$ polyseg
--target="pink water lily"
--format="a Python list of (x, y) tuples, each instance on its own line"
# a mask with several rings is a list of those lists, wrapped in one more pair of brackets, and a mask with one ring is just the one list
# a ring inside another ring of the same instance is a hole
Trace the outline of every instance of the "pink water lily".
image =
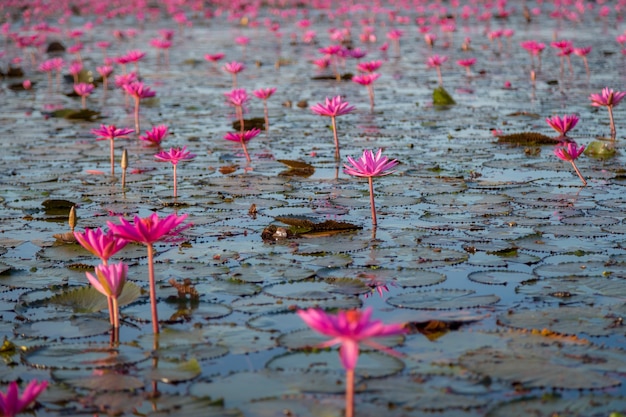
[(111, 231), (105, 232), (100, 228), (94, 229), (86, 228), (84, 232), (73, 232), (74, 235), (78, 243), (85, 249), (102, 260), (103, 264), (107, 265), (109, 258), (125, 247), (128, 242), (114, 235)]
[(560, 159), (565, 161), (569, 161), (572, 165), (575, 171), (583, 183), (584, 186), (587, 186), (587, 182), (576, 165), (575, 161), (584, 151), (585, 145), (578, 147), (575, 142), (570, 142), (566, 144), (559, 146), (554, 149), (554, 154)]
[(168, 134), (168, 126), (164, 125), (154, 126), (151, 130), (146, 131), (144, 135), (140, 135), (139, 139), (151, 146), (160, 146), (163, 140)]
[(236, 116), (239, 121), (240, 125), (240, 131), (243, 132), (245, 128), (245, 125), (243, 117), (244, 110), (244, 106), (250, 99), (245, 89), (236, 89), (236, 88), (231, 91), (223, 94), (227, 99), (228, 103), (235, 107)]
[(348, 102), (342, 100), (341, 96), (336, 96), (329, 99), (328, 96), (325, 100), (325, 103), (319, 103), (311, 107), (311, 110), (315, 113), (322, 116), (331, 117), (331, 121), (335, 145), (335, 158), (338, 159), (340, 158), (339, 142), (337, 133), (336, 118), (338, 116), (347, 114), (353, 111), (356, 107), (350, 106)]
[(112, 73), (114, 69), (112, 66), (108, 65), (102, 65), (104, 66), (100, 66), (96, 67), (96, 71), (100, 74), (103, 80), (103, 91), (107, 92), (106, 91), (108, 88), (108, 79), (109, 77)]
[(134, 98), (135, 104), (135, 109), (134, 113), (135, 119), (135, 131), (138, 135), (140, 131), (139, 116), (139, 104), (141, 99), (150, 98), (155, 96), (156, 92), (153, 91), (147, 86), (144, 83), (135, 81), (128, 84), (124, 84), (122, 87), (128, 95)]
[(378, 60), (374, 60), (376, 61), (361, 62), (357, 64), (357, 70), (361, 72), (371, 73), (377, 71), (382, 65), (382, 61)]
[(458, 65), (463, 67), (466, 69), (466, 73), (469, 78), (472, 74), (471, 71), (471, 67), (475, 64), (476, 60), (476, 58), (468, 58), (464, 59), (460, 59), (456, 61)]
[(158, 161), (165, 162), (170, 162), (173, 167), (173, 190), (174, 198), (177, 198), (177, 164), (181, 161), (192, 160), (197, 156), (187, 150), (185, 145), (181, 148), (172, 148), (168, 151), (162, 151), (158, 153), (154, 156)]
[(372, 218), (372, 224), (376, 228), (377, 222), (374, 196), (373, 181), (373, 177), (384, 176), (393, 173), (393, 168), (398, 165), (398, 160), (390, 160), (386, 157), (382, 156), (382, 148), (374, 154), (372, 150), (364, 150), (362, 156), (358, 160), (348, 157), (348, 164), (344, 164), (344, 173), (355, 176), (368, 178)]
[(99, 265), (95, 267), (95, 275), (86, 271), (86, 276), (91, 285), (99, 292), (106, 296), (109, 301), (109, 310), (111, 323), (115, 329), (119, 328), (119, 314), (118, 299), (121, 294), (126, 281), (128, 266), (122, 262), (117, 264)]
[(240, 62), (235, 61), (231, 61), (233, 62), (226, 63), (223, 67), (224, 70), (232, 74), (233, 84), (233, 88), (237, 88), (237, 74), (241, 72), (246, 68), (244, 64)]
[(443, 82), (441, 70), (441, 66), (446, 62), (448, 58), (447, 56), (433, 55), (434, 56), (430, 56), (427, 60), (427, 66), (431, 68), (435, 68), (437, 72), (440, 87), (441, 86), (443, 86)]
[(250, 159), (249, 153), (247, 149), (247, 142), (258, 135), (260, 133), (260, 129), (256, 128), (252, 129), (238, 132), (230, 132), (225, 135), (224, 139), (231, 141), (238, 142), (240, 143), (244, 152), (247, 162), (251, 162), (251, 157)]
[(373, 113), (375, 104), (374, 99), (374, 93), (373, 84), (380, 76), (380, 74), (371, 72), (372, 73), (359, 74), (352, 77), (352, 81), (359, 84), (367, 87), (368, 91), (369, 98), (370, 104), (370, 109)]
[(91, 132), (97, 136), (96, 140), (109, 140), (110, 144), (110, 153), (111, 175), (115, 175), (114, 147), (115, 139), (118, 138), (127, 138), (129, 134), (135, 131), (132, 129), (122, 128), (118, 128), (114, 125), (107, 125), (101, 124), (100, 128), (96, 129), (92, 129)]
[(614, 119), (613, 114), (613, 107), (618, 105), (621, 101), (626, 95), (626, 91), (624, 92), (615, 91), (605, 86), (601, 94), (592, 94), (588, 97), (591, 101), (592, 106), (597, 106), (595, 107), (603, 106), (607, 107), (609, 113), (611, 134), (611, 138), (614, 140), (616, 137), (616, 132)]
[(307, 310), (298, 310), (297, 313), (307, 325), (315, 331), (331, 338), (317, 347), (328, 347), (339, 344), (340, 348), (339, 352), (341, 361), (346, 373), (346, 417), (352, 417), (354, 413), (354, 371), (359, 357), (360, 343), (398, 357), (399, 353), (376, 342), (374, 338), (405, 334), (406, 330), (403, 324), (395, 324), (387, 325), (378, 320), (371, 320), (372, 309), (340, 311), (336, 315), (328, 314), (319, 309), (311, 308)]
[(87, 83), (77, 83), (79, 84), (74, 84), (73, 88), (75, 93), (81, 97), (81, 105), (82, 109), (86, 109), (86, 98), (93, 92), (94, 88), (93, 84)]
[(565, 115), (561, 118), (560, 116), (556, 115), (550, 118), (546, 118), (546, 122), (556, 131), (563, 137), (565, 137), (569, 131), (575, 127), (579, 120), (579, 119), (576, 115), (572, 114), (573, 115)]
[(30, 404), (34, 402), (39, 395), (45, 390), (48, 385), (47, 381), (38, 382), (37, 380), (32, 380), (26, 387), (20, 396), (18, 384), (15, 380), (11, 382), (8, 387), (6, 393), (0, 391), (0, 414), (4, 417), (13, 417), (25, 410)]
[(192, 224), (182, 225), (188, 215), (184, 215), (171, 214), (164, 218), (160, 218), (156, 212), (151, 215), (144, 218), (135, 216), (133, 224), (120, 216), (120, 225), (110, 222), (106, 222), (109, 229), (118, 237), (126, 240), (132, 242), (140, 243), (146, 246), (148, 254), (148, 266), (151, 308), (153, 331), (155, 334), (159, 333), (159, 329), (156, 292), (156, 281), (154, 271), (154, 243), (161, 241), (170, 241), (170, 242), (183, 240), (180, 235), (181, 232), (192, 226)]
[(263, 101), (264, 110), (265, 128), (266, 132), (270, 131), (269, 130), (269, 117), (268, 110), (267, 101), (275, 92), (277, 88), (261, 88), (252, 92), (255, 96)]

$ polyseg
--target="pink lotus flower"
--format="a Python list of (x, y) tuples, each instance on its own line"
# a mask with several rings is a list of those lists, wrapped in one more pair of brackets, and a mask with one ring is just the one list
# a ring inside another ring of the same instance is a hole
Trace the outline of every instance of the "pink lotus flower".
[(95, 269), (95, 276), (86, 271), (86, 276), (91, 285), (98, 291), (107, 297), (109, 304), (109, 310), (111, 323), (115, 329), (119, 328), (119, 315), (118, 298), (121, 294), (126, 281), (128, 266), (121, 262), (117, 264), (104, 265), (98, 265)]
[(125, 85), (131, 84), (138, 81), (137, 75), (134, 71), (129, 73), (120, 75), (116, 75), (114, 79), (116, 87), (121, 88)]
[(242, 131), (236, 133), (230, 132), (225, 135), (223, 139), (236, 142), (241, 143), (246, 159), (248, 163), (251, 161), (247, 148), (247, 142), (258, 135), (260, 133), (260, 129), (254, 128), (250, 130)]
[(4, 417), (13, 417), (25, 410), (30, 404), (34, 402), (39, 395), (46, 389), (48, 382), (43, 380), (40, 384), (37, 380), (32, 380), (26, 387), (21, 395), (19, 393), (19, 388), (16, 381), (11, 382), (8, 387), (6, 393), (0, 392), (0, 414)]
[(133, 82), (128, 84), (124, 84), (122, 87), (126, 93), (134, 98), (135, 104), (134, 117), (135, 115), (135, 132), (140, 133), (139, 113), (139, 109), (140, 101), (142, 99), (153, 97), (157, 94), (148, 87), (141, 82)]
[(312, 308), (307, 310), (298, 310), (297, 312), (304, 322), (315, 331), (332, 338), (318, 346), (323, 348), (339, 344), (340, 348), (339, 352), (341, 361), (346, 373), (346, 417), (352, 417), (354, 413), (354, 371), (359, 357), (360, 343), (373, 348), (395, 356), (399, 356), (399, 353), (374, 341), (375, 338), (404, 334), (406, 330), (402, 324), (385, 325), (380, 320), (370, 320), (372, 312), (371, 307), (362, 311), (357, 310), (339, 311), (337, 315), (328, 314), (321, 310)]
[(376, 61), (362, 62), (357, 64), (357, 70), (363, 72), (370, 73), (374, 72), (379, 69), (382, 65), (382, 61), (378, 60), (374, 60)]
[(578, 147), (575, 142), (570, 142), (563, 146), (560, 146), (554, 149), (554, 154), (560, 159), (565, 161), (569, 161), (572, 165), (575, 171), (585, 186), (588, 185), (575, 163), (575, 160), (584, 152), (585, 146)]
[(233, 61), (229, 63), (226, 63), (223, 67), (224, 70), (232, 74), (233, 82), (233, 88), (237, 88), (237, 74), (241, 72), (245, 69), (245, 65), (243, 63), (235, 61)]
[(578, 116), (571, 114), (573, 115), (566, 115), (562, 118), (556, 115), (551, 118), (546, 118), (546, 122), (556, 131), (563, 137), (565, 137), (569, 131), (575, 127), (579, 120)]
[(400, 39), (404, 34), (403, 30), (397, 29), (391, 29), (388, 33), (387, 31), (386, 37), (393, 43), (396, 56), (400, 57)]
[(217, 53), (215, 54), (205, 54), (204, 57), (205, 59), (213, 64), (214, 69), (217, 69), (216, 64), (217, 66), (217, 62), (223, 59), (225, 55), (224, 53)]
[(590, 77), (590, 73), (588, 64), (587, 55), (591, 52), (592, 48), (593, 47), (589, 46), (587, 47), (573, 48), (573, 53), (578, 56), (580, 56), (583, 60), (585, 67), (587, 76)]
[(106, 265), (111, 256), (112, 256), (126, 246), (128, 242), (115, 236), (111, 231), (103, 232), (100, 228), (94, 229), (86, 228), (84, 232), (73, 232), (74, 235), (78, 243), (85, 249), (102, 260), (103, 264)]
[(103, 65), (105, 66), (100, 66), (96, 67), (96, 71), (100, 74), (103, 80), (103, 89), (105, 92), (108, 88), (108, 78), (111, 74), (113, 71), (113, 67), (109, 65)]
[(356, 160), (351, 157), (347, 158), (349, 164), (344, 164), (344, 173), (355, 176), (368, 178), (369, 187), (372, 218), (372, 223), (375, 228), (377, 224), (376, 212), (375, 205), (373, 183), (373, 177), (389, 175), (395, 171), (391, 170), (398, 164), (397, 160), (390, 160), (386, 157), (382, 157), (382, 149), (379, 149), (375, 155), (372, 150), (364, 150), (360, 159)]
[(467, 74), (468, 77), (472, 76), (471, 71), (471, 67), (475, 64), (476, 60), (476, 58), (466, 58), (468, 59), (463, 59), (457, 60), (457, 64), (460, 66), (465, 67)]
[(602, 106), (606, 106), (608, 110), (609, 114), (610, 121), (611, 137), (614, 140), (616, 136), (616, 132), (614, 120), (613, 115), (613, 107), (618, 105), (621, 101), (626, 95), (626, 92), (613, 91), (613, 89), (609, 89), (608, 87), (604, 87), (601, 94), (591, 94), (589, 97), (592, 105), (597, 107)]
[(348, 102), (342, 101), (341, 96), (336, 96), (331, 99), (327, 97), (324, 104), (319, 103), (311, 107), (312, 111), (317, 114), (323, 116), (331, 117), (331, 122), (333, 131), (335, 146), (335, 158), (338, 159), (340, 158), (339, 144), (336, 123), (336, 117), (342, 115), (352, 112), (355, 108), (354, 106), (350, 106)]
[(144, 135), (140, 135), (139, 139), (147, 143), (151, 146), (159, 146), (168, 133), (168, 126), (164, 125), (158, 125), (160, 126), (155, 126), (150, 130), (146, 131)]
[(169, 162), (175, 166), (181, 161), (190, 160), (194, 159), (197, 155), (193, 154), (186, 150), (186, 145), (181, 148), (172, 148), (168, 151), (162, 151), (155, 155), (156, 159), (162, 162)]
[(259, 99), (263, 100), (264, 109), (265, 127), (266, 132), (269, 132), (269, 116), (268, 112), (267, 101), (275, 92), (277, 88), (263, 88), (253, 91), (253, 94)]
[(240, 129), (241, 133), (245, 129), (243, 115), (244, 110), (244, 106), (249, 100), (246, 89), (234, 89), (229, 92), (224, 94), (230, 104), (234, 106), (236, 111), (236, 117), (238, 118), (240, 125)]
[(153, 244), (161, 240), (170, 241), (182, 240), (180, 237), (180, 233), (190, 227), (192, 224), (181, 225), (187, 217), (186, 214), (179, 216), (176, 214), (171, 214), (163, 219), (159, 219), (157, 212), (146, 218), (140, 218), (136, 215), (133, 224), (120, 217), (120, 226), (111, 222), (106, 223), (115, 236), (129, 241), (143, 244), (147, 247), (149, 280), (151, 307), (153, 330), (155, 334), (159, 333), (156, 292), (156, 283), (154, 271), (154, 249)]
[(352, 77), (352, 81), (359, 84), (367, 87), (370, 103), (370, 108), (373, 113), (374, 109), (374, 95), (373, 84), (381, 75), (377, 73), (368, 73), (356, 75)]
[(80, 72), (81, 72), (83, 68), (83, 64), (79, 61), (76, 61), (71, 63), (69, 67), (68, 72), (73, 76), (74, 82), (76, 85), (78, 82), (78, 76)]
[(443, 83), (441, 71), (441, 65), (442, 65), (447, 61), (448, 57), (446, 56), (432, 55), (434, 56), (430, 56), (427, 60), (427, 66), (432, 68), (436, 68), (438, 76), (440, 86), (443, 86)]
[(156, 154), (155, 157), (158, 161), (165, 162), (170, 162), (173, 167), (173, 172), (174, 198), (177, 199), (177, 164), (181, 161), (192, 160), (197, 156), (186, 150), (186, 145), (182, 148), (172, 148), (168, 151), (163, 151)]
[(117, 138), (127, 138), (129, 134), (134, 132), (134, 129), (118, 128), (114, 125), (108, 125), (101, 124), (101, 127), (98, 129), (92, 129), (91, 132), (97, 136), (96, 140), (110, 140), (110, 152), (111, 174), (112, 176), (115, 175), (114, 144), (115, 140)]
[(86, 98), (93, 92), (94, 88), (95, 87), (91, 84), (87, 83), (77, 83), (79, 84), (74, 84), (73, 88), (75, 93), (79, 95), (81, 98), (81, 105), (82, 109), (86, 109)]

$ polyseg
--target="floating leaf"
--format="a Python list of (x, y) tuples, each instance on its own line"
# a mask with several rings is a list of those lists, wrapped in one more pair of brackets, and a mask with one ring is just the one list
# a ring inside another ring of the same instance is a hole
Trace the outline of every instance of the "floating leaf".
[(342, 278), (359, 279), (366, 285), (387, 284), (404, 288), (434, 285), (445, 281), (446, 275), (437, 272), (418, 269), (404, 268), (400, 270), (381, 268), (326, 268), (317, 271), (318, 278)]
[(111, 328), (111, 324), (108, 320), (95, 318), (86, 316), (79, 316), (65, 319), (57, 319), (43, 320), (23, 323), (16, 326), (15, 332), (23, 337), (41, 338), (53, 340), (74, 338), (89, 337), (108, 333)]
[(604, 141), (598, 141), (596, 140), (591, 142), (585, 147), (584, 154), (589, 157), (597, 159), (605, 160), (614, 157), (617, 153), (614, 142)]
[(499, 135), (497, 142), (500, 143), (505, 143), (521, 145), (555, 145), (559, 143), (556, 140), (543, 134), (536, 132), (522, 132), (520, 133), (516, 133), (503, 135)]
[[(278, 345), (290, 349), (316, 349), (324, 342), (328, 341), (328, 337), (307, 328), (302, 330), (292, 332), (281, 335), (278, 339)], [(376, 343), (391, 348), (399, 345), (403, 343), (406, 338), (402, 335), (393, 335), (395, 336), (382, 337), (376, 338)], [(300, 317), (294, 314), (301, 322), (301, 327), (306, 326)]]
[(51, 374), (55, 381), (61, 382), (76, 388), (86, 389), (98, 392), (107, 391), (127, 391), (143, 389), (146, 383), (141, 379), (131, 375), (127, 375), (113, 369), (100, 369), (98, 370), (54, 370)]
[(47, 114), (52, 117), (56, 117), (63, 118), (71, 120), (77, 120), (92, 121), (96, 120), (100, 118), (100, 112), (98, 111), (87, 109), (82, 109), (78, 110), (74, 109), (60, 109)]
[(194, 379), (200, 375), (202, 371), (200, 365), (196, 359), (194, 358), (184, 362), (168, 360), (163, 360), (159, 361), (158, 367), (151, 370), (148, 374), (148, 379), (157, 380), (169, 384), (187, 381)]
[[(290, 353), (273, 358), (265, 365), (268, 369), (277, 371), (282, 370), (309, 372), (328, 372), (335, 373), (342, 369), (339, 354), (335, 351), (318, 351), (314, 352), (302, 352)], [(361, 351), (355, 371), (358, 377), (378, 378), (395, 374), (401, 371), (404, 367), (404, 363), (399, 359), (391, 355), (370, 351)]]
[(626, 401), (626, 397), (621, 396), (615, 397), (604, 395), (597, 395), (589, 394), (574, 398), (570, 398), (562, 397), (558, 395), (544, 396), (540, 398), (519, 398), (506, 403), (502, 403), (496, 406), (487, 413), (486, 417), (536, 416), (544, 416), (591, 417), (620, 417), (620, 415), (614, 415), (615, 410), (622, 410)]
[(460, 364), (469, 370), (483, 375), (517, 384), (525, 388), (591, 389), (609, 388), (620, 384), (619, 380), (606, 376), (603, 371), (611, 369), (615, 371), (626, 370), (626, 357), (623, 352), (599, 349), (593, 345), (573, 339), (551, 336), (547, 337), (528, 333), (512, 334), (506, 350), (484, 347), (463, 355), (460, 359)]
[(472, 308), (484, 306), (497, 303), (500, 299), (497, 295), (485, 295), (475, 294), (475, 291), (466, 290), (440, 289), (430, 291), (407, 293), (392, 297), (386, 300), (390, 304), (397, 307), (404, 308), (434, 310)]
[(439, 86), (433, 90), (432, 99), (433, 97), (433, 104), (437, 106), (441, 106), (452, 105), (456, 104), (456, 103), (450, 94), (445, 90), (443, 86)]
[(112, 368), (131, 365), (146, 360), (149, 356), (146, 352), (136, 347), (123, 344), (113, 347), (107, 343), (80, 343), (72, 344), (64, 343), (38, 347), (27, 350), (24, 354), (24, 361), (31, 366), (40, 368), (61, 369), (83, 369)]
[(280, 173), (279, 175), (288, 176), (309, 177), (315, 172), (315, 168), (310, 164), (306, 163), (302, 161), (288, 160), (280, 159), (276, 161), (286, 164), (289, 168), (289, 169)]
[(536, 311), (532, 310), (514, 311), (498, 316), (498, 322), (503, 325), (521, 329), (541, 331), (545, 329), (554, 332), (566, 335), (575, 335), (582, 333), (592, 336), (607, 336), (613, 334), (622, 334), (626, 333), (619, 318), (598, 307), (586, 307), (564, 306), (557, 308), (549, 308)]
[(476, 271), (469, 274), (467, 278), (472, 281), (490, 285), (499, 285), (518, 284), (535, 279), (537, 278), (531, 274), (527, 273), (512, 271), (505, 271), (494, 270), (490, 271)]
[(306, 392), (342, 393), (345, 389), (342, 384), (336, 384), (337, 376), (332, 374), (291, 373), (268, 369), (256, 372), (241, 372), (214, 379), (210, 382), (200, 382), (193, 384), (190, 388), (190, 394), (198, 396), (209, 396), (213, 398), (223, 398), (226, 407), (237, 407), (244, 403), (255, 402), (265, 399), (280, 398), (291, 395), (295, 395)]
[[(82, 288), (73, 289), (52, 297), (47, 300), (42, 300), (39, 304), (52, 304), (67, 307), (76, 313), (88, 313), (100, 311), (108, 308), (107, 298), (91, 286), (81, 287)], [(126, 282), (121, 294), (118, 298), (118, 305), (122, 307), (134, 301), (142, 294), (142, 289), (132, 282)]]

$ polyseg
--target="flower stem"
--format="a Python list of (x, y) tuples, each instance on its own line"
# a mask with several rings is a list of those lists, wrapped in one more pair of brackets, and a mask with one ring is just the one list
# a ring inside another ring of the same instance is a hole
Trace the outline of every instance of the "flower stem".
[(263, 101), (264, 105), (264, 112), (265, 124), (265, 128), (266, 132), (269, 132), (269, 119), (268, 112), (267, 101), (265, 100)]
[(607, 106), (609, 114), (610, 122), (611, 135), (611, 139), (614, 140), (616, 139), (616, 131), (613, 114), (611, 105), (610, 105), (608, 106)]
[(335, 115), (331, 117), (331, 122), (333, 131), (335, 146), (335, 159), (339, 160), (340, 158), (340, 152), (338, 139), (336, 121)]
[(148, 260), (149, 284), (151, 307), (153, 330), (154, 334), (159, 334), (159, 327), (157, 307), (156, 291), (156, 287), (154, 269), (154, 249), (152, 243), (147, 244)]
[(177, 197), (177, 165), (174, 164), (173, 167), (173, 185), (174, 191), (173, 189), (174, 199), (178, 198)]
[(345, 398), (346, 402), (345, 411), (345, 417), (354, 417), (354, 369), (347, 369), (346, 372), (346, 391)]
[(373, 86), (374, 85), (370, 84), (367, 86), (369, 95), (371, 112), (373, 113), (374, 111), (375, 100), (374, 99), (374, 93)]
[(370, 196), (371, 209), (372, 219), (372, 225), (375, 227), (377, 224), (376, 212), (374, 194), (373, 181), (373, 177), (369, 175), (368, 179)]
[(436, 68), (438, 76), (439, 84), (442, 88), (443, 86), (443, 81), (442, 77), (441, 70), (440, 66), (437, 66)]
[(573, 160), (572, 159), (571, 163), (575, 171), (583, 183), (584, 186), (588, 185), (587, 184), (587, 182), (582, 175), (580, 171)]
[(111, 297), (112, 299), (112, 305), (114, 322), (113, 323), (114, 329), (119, 329), (119, 310), (118, 301), (116, 297)]
[(139, 114), (139, 101), (140, 101), (139, 97), (136, 97), (135, 100), (135, 108), (134, 112), (135, 122), (135, 131), (138, 136), (140, 133)]
[(112, 138), (110, 138), (110, 158), (111, 172), (111, 176), (114, 176), (115, 174), (114, 154), (114, 139)]
[(251, 159), (247, 149), (247, 147), (245, 142), (242, 138), (241, 143), (247, 162), (250, 163), (251, 161)]

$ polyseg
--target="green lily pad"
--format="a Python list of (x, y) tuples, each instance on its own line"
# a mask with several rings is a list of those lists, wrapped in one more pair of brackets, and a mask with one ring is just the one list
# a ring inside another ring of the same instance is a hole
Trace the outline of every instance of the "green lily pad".
[(441, 106), (452, 105), (457, 104), (452, 97), (445, 89), (442, 85), (433, 90), (432, 99), (433, 97), (433, 104), (437, 106)]
[(584, 154), (589, 157), (596, 159), (606, 160), (616, 156), (617, 152), (615, 148), (615, 143), (608, 141), (596, 141), (591, 142), (585, 147)]
[(98, 111), (87, 109), (78, 109), (80, 110), (72, 109), (59, 109), (48, 114), (52, 117), (64, 118), (71, 120), (76, 120), (93, 121), (99, 119), (101, 113)]

